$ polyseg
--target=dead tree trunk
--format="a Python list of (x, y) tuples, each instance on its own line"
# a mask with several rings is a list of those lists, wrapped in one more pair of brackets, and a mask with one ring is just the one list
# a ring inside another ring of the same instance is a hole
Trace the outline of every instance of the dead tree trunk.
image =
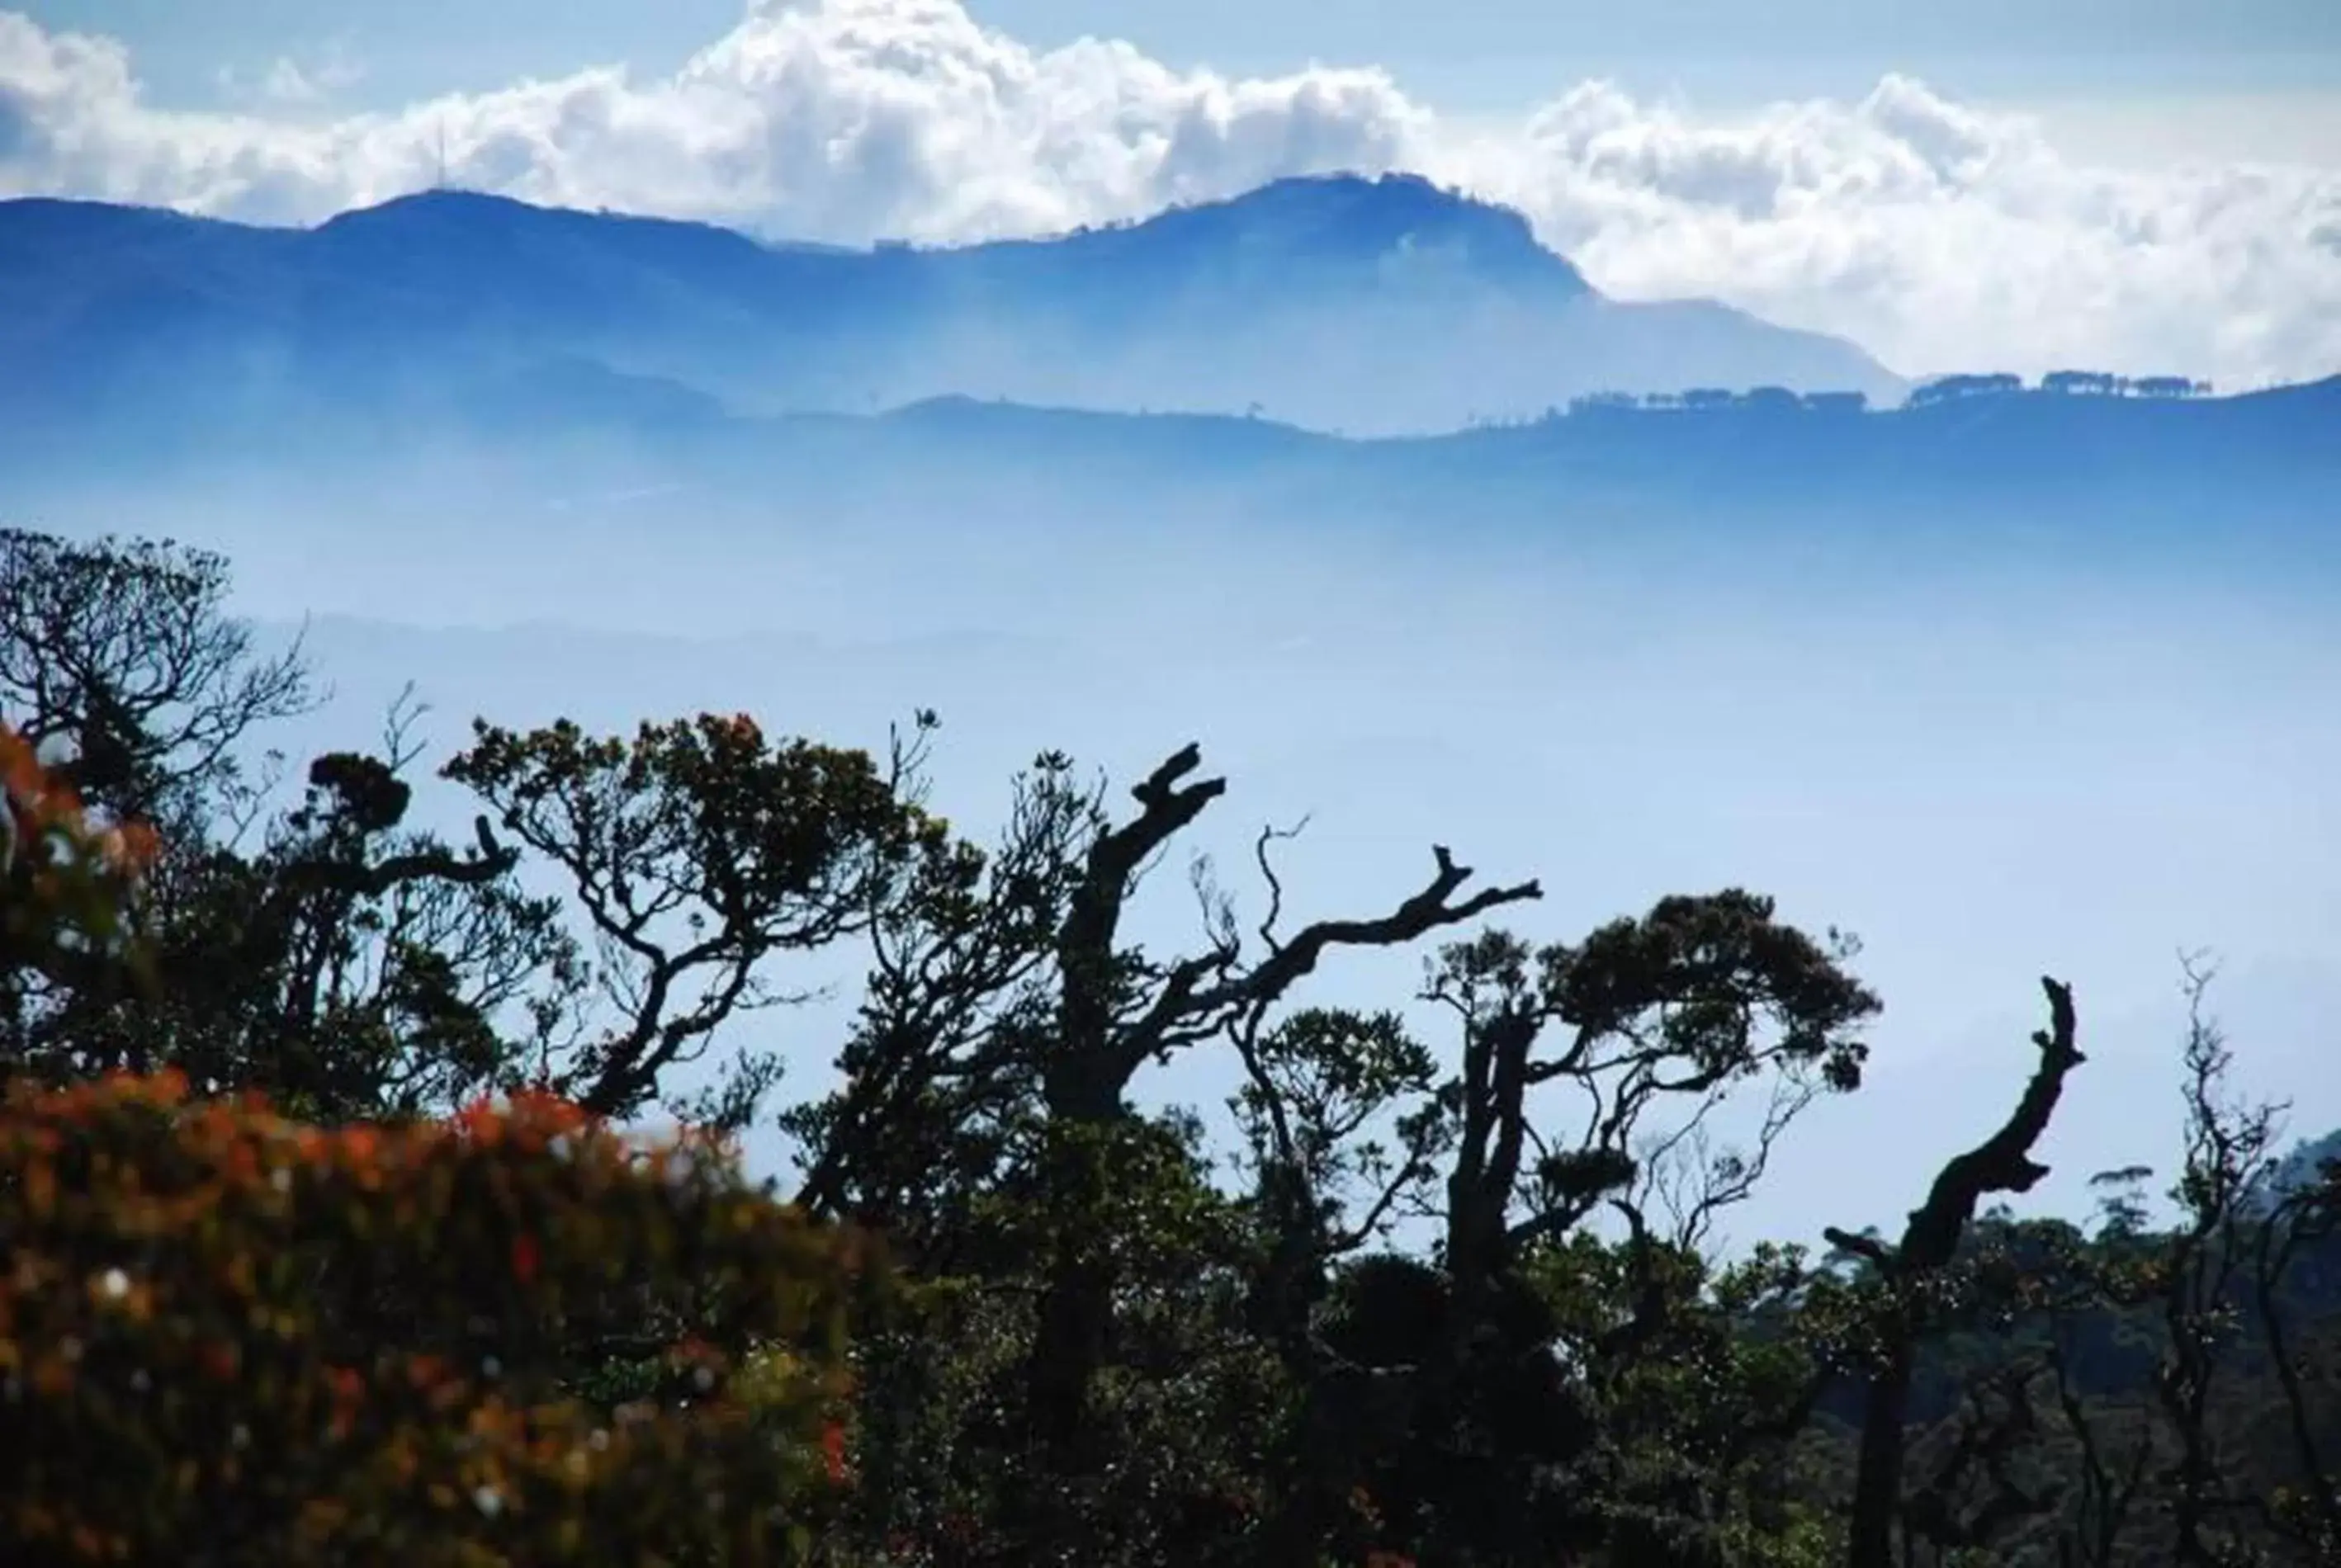
[[(1189, 745), (1132, 789), (1141, 813), (1094, 841), (1055, 942), (1061, 989), (1057, 1033), (1039, 1073), (1050, 1136), (1049, 1194), (1061, 1218), (1093, 1215), (1111, 1191), (1110, 1136), (1127, 1116), (1123, 1092), (1146, 1061), (1224, 1032), (1231, 1024), (1269, 1011), (1334, 948), (1401, 946), (1505, 904), (1541, 897), (1535, 881), (1456, 897), (1473, 873), (1435, 846), (1436, 873), (1430, 882), (1380, 918), (1317, 921), (1281, 939), (1263, 930), (1270, 950), (1247, 963), (1230, 929), (1205, 952), (1166, 964), (1141, 963), (1116, 944), (1121, 918), (1144, 866), (1226, 789), (1220, 779), (1181, 782), (1200, 765), (1199, 750)], [(1031, 1432), (1058, 1474), (1078, 1471), (1085, 1446), (1090, 1388), (1111, 1351), (1117, 1274), (1110, 1257), (1081, 1240), (1079, 1224), (1063, 1227), (1042, 1267), (1044, 1282), (1027, 1378)]]
[(1871, 1259), (1889, 1290), (1884, 1364), (1871, 1377), (1866, 1400), (1849, 1539), (1848, 1568), (1892, 1568), (1894, 1530), (1899, 1502), (1910, 1385), (1925, 1323), (1917, 1295), (1929, 1278), (1948, 1265), (1982, 1198), (1990, 1194), (2027, 1192), (2049, 1172), (2029, 1156), (2051, 1118), (2067, 1073), (2084, 1058), (2074, 1044), (2075, 1017), (2069, 987), (2044, 978), (2051, 1015), (2050, 1027), (2032, 1037), (2041, 1057), (2017, 1107), (2004, 1126), (1982, 1144), (1952, 1158), (1938, 1173), (1922, 1206), (1911, 1214), (1900, 1243), (1893, 1246), (1832, 1228), (1826, 1233), (1832, 1244)]

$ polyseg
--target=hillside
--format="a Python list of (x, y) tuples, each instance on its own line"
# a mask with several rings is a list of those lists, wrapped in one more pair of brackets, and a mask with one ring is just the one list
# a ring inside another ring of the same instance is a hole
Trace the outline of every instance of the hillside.
[(445, 191), (403, 198), (303, 231), (254, 228), (143, 209), (40, 200), (0, 203), (0, 359), (12, 367), (5, 403), (88, 422), (234, 412), (259, 422), (323, 402), (474, 400), (467, 388), (559, 363), (669, 380), (747, 413), (870, 411), (951, 393), (1105, 410), (1265, 411), (1297, 424), (1370, 433), (1456, 428), (1474, 416), (1529, 414), (1593, 390), (1763, 384), (1898, 395), (1900, 382), (1847, 342), (1778, 328), (1711, 303), (1622, 303), (1603, 298), (1512, 213), (1402, 176), (1298, 179), (1117, 228), (951, 249), (848, 250), (765, 243), (705, 225), (533, 207), (502, 198)]
[(1744, 407), (1701, 412), (1591, 410), (1529, 424), (1416, 439), (1347, 440), (1260, 419), (1064, 412), (957, 397), (880, 414), (738, 418), (691, 389), (579, 365), (479, 381), (460, 405), (400, 418), (365, 408), (312, 413), (294, 431), (184, 420), (66, 439), (23, 422), (0, 422), (0, 510), (46, 526), (273, 539), (309, 551), (435, 535), (518, 561), (552, 550), (599, 559), (655, 538), (662, 554), (753, 555), (795, 540), (878, 581), (1008, 580), (1029, 552), (1076, 550), (1104, 571), (1124, 551), (1205, 561), (1239, 549), (1343, 559), (1362, 551), (1443, 576), (1479, 558), (1604, 563), (1682, 592), (1695, 581), (1801, 594), (1832, 572), (1916, 586), (1979, 572), (2006, 584), (2157, 580), (2198, 591), (2224, 582), (2289, 598), (2341, 589), (2341, 539), (2329, 500), (2341, 487), (2341, 380), (2237, 397), (2166, 402), (2028, 394), (1868, 413)]

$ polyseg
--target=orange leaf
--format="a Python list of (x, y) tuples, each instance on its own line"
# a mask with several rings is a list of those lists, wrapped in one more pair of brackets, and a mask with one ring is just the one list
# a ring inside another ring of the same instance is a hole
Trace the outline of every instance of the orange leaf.
[(824, 1425), (822, 1434), (822, 1443), (828, 1477), (833, 1483), (842, 1483), (846, 1476), (845, 1437), (842, 1424), (832, 1421)]

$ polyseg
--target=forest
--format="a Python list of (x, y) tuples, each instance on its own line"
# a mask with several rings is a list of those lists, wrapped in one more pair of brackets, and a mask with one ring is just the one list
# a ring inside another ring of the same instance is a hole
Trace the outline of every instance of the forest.
[[(374, 749), (286, 761), (269, 733), (320, 701), (320, 673), (233, 614), (231, 562), (178, 543), (0, 532), (0, 1557), (10, 1563), (802, 1563), (841, 1568), (1898, 1568), (2341, 1563), (2341, 1136), (2295, 1144), (2283, 1107), (2242, 1095), (2208, 958), (2174, 974), (2192, 1007), (2168, 1062), (2177, 1139), (2157, 1164), (2097, 1173), (2094, 1214), (2019, 1217), (2059, 1104), (2092, 1093), (2088, 997), (2040, 977), (2028, 1068), (1888, 1227), (1755, 1242), (1724, 1233), (1808, 1108), (1861, 1090), (1878, 1011), (1852, 935), (1789, 925), (1760, 889), (1685, 890), (1584, 931), (1540, 927), (1539, 867), (1482, 870), (1430, 845), (1387, 903), (1302, 920), (1278, 867), (1290, 828), (1261, 829), (1240, 878), (1192, 860), (1193, 939), (1151, 951), (1126, 929), (1141, 888), (1180, 872), (1197, 821), (1242, 809), (1194, 743), (1111, 785), (1061, 752), (1035, 757), (1000, 831), (971, 839), (932, 798), (924, 769), (944, 718), (916, 711), (875, 751), (771, 732), (752, 715), (650, 716), (631, 734), (479, 720), (452, 755), (427, 754), (400, 710)], [(782, 1049), (752, 1025), (792, 1008), (797, 959), (845, 954), (862, 979), (842, 1038)], [(1152, 1065), (1210, 1052), (1239, 1070), (1234, 1146), (1140, 1092)], [(1320, 970), (1357, 948), (1418, 954), (1420, 994), (1364, 1006), (1330, 995)], [(471, 798), (468, 836), (418, 826), (423, 783)], [(752, 1174), (740, 1136), (783, 1131), (791, 1168)]]

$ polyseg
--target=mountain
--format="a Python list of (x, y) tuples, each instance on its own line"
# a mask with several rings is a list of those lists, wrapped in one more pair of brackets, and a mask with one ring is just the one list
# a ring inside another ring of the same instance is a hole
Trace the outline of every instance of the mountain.
[(708, 225), (553, 209), (454, 191), (405, 197), (304, 230), (254, 228), (144, 209), (42, 200), (0, 203), (0, 408), (87, 422), (272, 420), (332, 403), (413, 404), (578, 365), (672, 383), (743, 412), (864, 412), (951, 394), (1122, 411), (1266, 412), (1295, 424), (1363, 433), (1449, 430), (1479, 416), (1530, 414), (1588, 392), (1767, 384), (1898, 396), (1903, 383), (1848, 343), (1774, 327), (1712, 303), (1629, 303), (1605, 299), (1510, 212), (1395, 175), (1284, 180), (1228, 201), (1180, 208), (1128, 225), (951, 249), (772, 244)]
[(1367, 550), (1442, 571), (1469, 553), (1532, 551), (1678, 577), (1725, 577), (1750, 594), (1759, 580), (1848, 569), (1901, 582), (1986, 570), (2003, 579), (2108, 584), (2143, 572), (2206, 591), (2221, 581), (2286, 597), (2341, 592), (2341, 539), (2330, 501), (2341, 490), (2341, 379), (2236, 396), (2170, 401), (2022, 392), (1865, 412), (1830, 402), (1751, 399), (1717, 409), (1589, 407), (1530, 422), (1424, 437), (1344, 438), (1260, 418), (1055, 410), (951, 395), (879, 414), (735, 415), (694, 389), (581, 362), (481, 374), (453, 401), (393, 421), (363, 406), (307, 419), (299, 432), (179, 422), (144, 440), (72, 441), (0, 419), (0, 521), (204, 536), (298, 521), (305, 536), (403, 538), (424, 527), (526, 558), (694, 541), (716, 556), (785, 538), (846, 550), (872, 581), (899, 577), (912, 554), (938, 569), (937, 530), (969, 570), (1011, 570), (1021, 553), (1078, 546), (1104, 559), (1122, 546), (1215, 538), (1233, 550), (1298, 548), (1332, 560)]

